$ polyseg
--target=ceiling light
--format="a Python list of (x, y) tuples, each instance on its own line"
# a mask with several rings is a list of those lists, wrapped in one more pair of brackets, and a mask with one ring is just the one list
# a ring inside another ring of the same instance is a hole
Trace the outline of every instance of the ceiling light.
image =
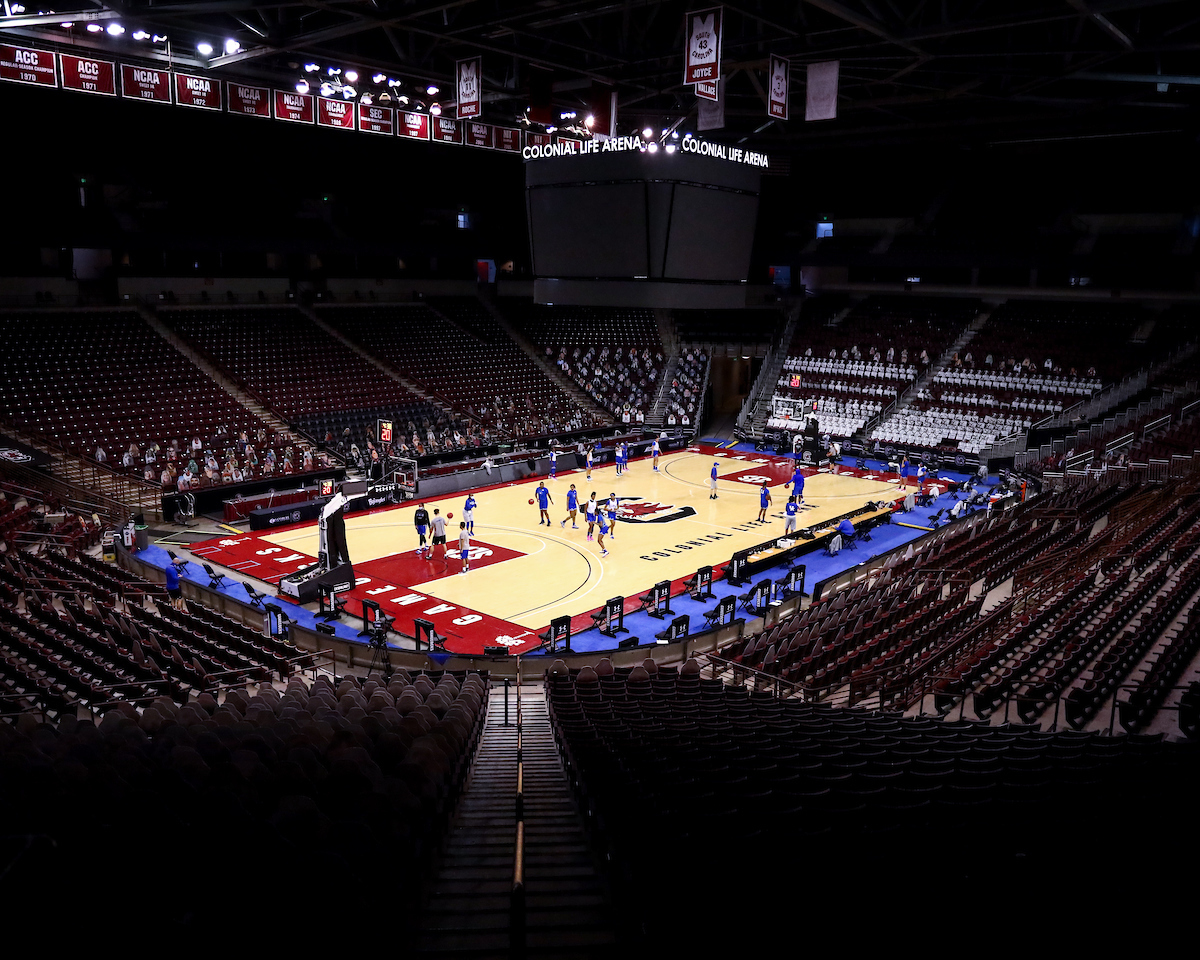
[(151, 35), (147, 32), (140, 29), (131, 34), (132, 38), (140, 41), (149, 39)]
[(379, 96), (379, 102), (384, 103), (391, 102), (392, 99), (391, 94), (384, 90)]
[(199, 53), (204, 56), (210, 56), (213, 52), (214, 48), (207, 42), (201, 42), (197, 44), (196, 48)]
[(26, 8), (21, 4), (12, 4), (9, 9), (12, 14), (20, 14), (25, 12)]
[(641, 134), (644, 139), (648, 140), (652, 139), (653, 135), (653, 130), (648, 126), (642, 130)]
[(435, 102), (436, 103), (431, 104), (429, 110), (432, 116), (440, 116), (441, 112), (441, 108), (439, 104)]
[(357, 83), (359, 76), (355, 70), (352, 69), (345, 72), (345, 79), (351, 83)]
[(319, 64), (309, 62), (303, 66), (304, 71), (310, 73), (319, 71), (320, 69)]
[(674, 141), (679, 139), (679, 134), (677, 130), (673, 130), (671, 133), (671, 137)]
[(63, 22), (59, 25), (65, 29), (69, 29), (74, 26), (74, 22)]
[(327, 74), (330, 76), (336, 76), (341, 74), (341, 69), (331, 66), (327, 68)]
[(658, 143), (651, 141), (648, 146), (648, 150), (652, 153), (657, 152), (658, 148)]
[(227, 55), (231, 55), (236, 53), (242, 48), (240, 43), (237, 39), (227, 38), (224, 43), (224, 50)]
[(154, 43), (166, 42), (169, 38), (165, 35), (161, 35), (155, 34), (151, 38), (151, 42)]
[(585, 125), (589, 130), (593, 128), (595, 124), (595, 119), (594, 115), (588, 114), (584, 121)]
[(103, 27), (97, 23), (90, 23), (87, 25), (87, 29), (89, 32), (98, 33), (103, 31)]
[(328, 97), (332, 95), (335, 91), (334, 85), (328, 82), (323, 82), (320, 88), (321, 95)]
[(120, 23), (110, 23), (107, 27), (107, 33), (111, 36), (119, 36), (125, 33), (125, 29)]
[(553, 133), (557, 131), (557, 127), (552, 125), (545, 128), (547, 133)]
[(408, 105), (410, 101), (409, 97), (404, 95), (400, 95), (398, 99), (401, 104)]
[(430, 96), (435, 96), (439, 92), (439, 88), (435, 85), (430, 84), (426, 89), (426, 93)]
[(665, 150), (668, 154), (673, 153), (677, 150), (675, 143), (671, 143), (666, 145)]
[(311, 88), (307, 81), (302, 79), (295, 84), (296, 91), (301, 94), (307, 94)]
[(354, 87), (346, 83), (343, 87), (341, 92), (344, 98), (348, 100), (356, 96), (356, 91)]
[(372, 82), (376, 84), (382, 84), (386, 79), (386, 75), (382, 73), (378, 73), (372, 76)]
[(368, 93), (364, 93), (360, 99), (360, 101), (363, 105), (370, 106), (373, 102), (372, 96)]

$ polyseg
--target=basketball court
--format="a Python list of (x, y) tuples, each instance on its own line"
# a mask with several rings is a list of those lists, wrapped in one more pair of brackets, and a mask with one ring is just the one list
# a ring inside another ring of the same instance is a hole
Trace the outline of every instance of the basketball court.
[[(784, 534), (784, 509), (796, 460), (698, 445), (662, 457), (656, 473), (649, 458), (634, 461), (621, 477), (611, 464), (594, 470), (589, 484), (582, 469), (560, 473), (555, 479), (543, 478), (552, 498), (550, 527), (539, 525), (539, 509), (530, 503), (539, 478), (477, 490), (470, 572), (463, 577), (456, 544), (465, 493), (424, 502), (431, 515), (436, 508), (447, 518), (448, 551), (436, 548), (430, 557), (416, 555), (418, 541), (412, 518), (417, 502), (345, 517), (347, 540), (357, 579), (352, 598), (373, 600), (406, 633), (412, 633), (412, 617), (430, 619), (452, 653), (483, 653), (483, 645), (502, 645), (519, 654), (539, 646), (538, 636), (556, 616), (577, 616), (601, 607), (610, 597), (643, 594), (656, 582), (690, 577), (700, 566), (725, 564), (734, 552)], [(195, 544), (194, 554), (275, 585), (281, 577), (313, 563), (317, 552), (317, 524), (306, 523), (284, 528), (220, 538)], [(806, 468), (805, 503), (797, 525), (816, 531), (873, 501), (890, 501), (903, 496), (896, 477), (843, 468), (836, 475)], [(620, 503), (615, 537), (605, 537), (608, 555), (602, 557), (599, 541), (589, 541), (581, 509), (574, 530), (567, 518), (567, 490), (574, 483), (582, 506), (593, 491), (601, 505), (614, 492)], [(761, 484), (766, 482), (773, 498), (766, 523), (757, 522)], [(717, 500), (710, 499), (710, 471), (715, 462), (718, 474)]]

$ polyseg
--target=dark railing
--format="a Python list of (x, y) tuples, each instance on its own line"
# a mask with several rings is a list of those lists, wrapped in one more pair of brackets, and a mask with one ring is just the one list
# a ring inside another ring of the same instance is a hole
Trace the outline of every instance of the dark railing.
[[(524, 807), (524, 775), (522, 744), (523, 728), (521, 665), (519, 655), (515, 663), (516, 687), (517, 780), (515, 802), (516, 831), (510, 899), (510, 957), (518, 958), (525, 956), (526, 938), (525, 836)], [(506, 712), (507, 708), (507, 693), (506, 689)]]

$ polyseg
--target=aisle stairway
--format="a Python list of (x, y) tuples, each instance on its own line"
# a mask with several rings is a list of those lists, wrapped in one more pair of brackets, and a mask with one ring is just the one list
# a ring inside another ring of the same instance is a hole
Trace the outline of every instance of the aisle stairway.
[[(521, 687), (522, 728), (518, 739), (515, 692), (509, 696), (509, 726), (505, 725), (505, 696), (502, 687), (492, 690), (486, 724), (467, 785), (461, 797), (426, 895), (416, 946), (418, 955), (444, 957), (518, 956), (593, 957), (609, 953), (615, 941), (608, 895), (586, 840), (551, 731), (541, 682)], [(524, 910), (513, 894), (517, 823), (522, 810), (524, 818)], [(523, 803), (517, 804), (518, 755), (523, 763)]]

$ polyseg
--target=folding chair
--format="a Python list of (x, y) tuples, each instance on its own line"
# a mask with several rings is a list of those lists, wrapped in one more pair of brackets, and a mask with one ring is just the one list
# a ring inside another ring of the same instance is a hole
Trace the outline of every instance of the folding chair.
[(217, 572), (206, 561), (202, 565), (205, 572), (210, 578), (209, 583), (210, 589), (216, 589), (225, 586), (225, 575)]
[(267, 594), (256, 590), (252, 585), (244, 581), (243, 585), (250, 600), (251, 606), (261, 609), (266, 609), (262, 606), (267, 598)]
[(171, 563), (179, 574), (185, 574), (189, 561), (181, 558), (172, 550), (168, 549), (167, 552)]

